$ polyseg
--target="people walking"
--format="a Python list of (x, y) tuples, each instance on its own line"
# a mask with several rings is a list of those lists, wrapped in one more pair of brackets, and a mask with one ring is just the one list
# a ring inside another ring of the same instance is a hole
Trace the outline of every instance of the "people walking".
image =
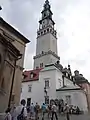
[(64, 110), (66, 115), (66, 119), (69, 120), (70, 120), (69, 110), (69, 106), (66, 102), (65, 107), (65, 109)]
[(57, 113), (57, 105), (56, 107), (55, 103), (53, 103), (52, 108), (52, 120), (53, 120), (54, 115), (55, 115), (56, 120), (58, 120)]
[(38, 120), (39, 118), (38, 114), (39, 112), (40, 107), (39, 107), (38, 103), (36, 103), (35, 108), (35, 119)]
[(30, 107), (30, 118), (33, 119), (34, 119), (35, 113), (35, 108), (33, 102)]
[(48, 118), (51, 118), (52, 109), (52, 105), (50, 105), (52, 104), (48, 105)]
[(61, 113), (65, 112), (64, 111), (64, 101), (62, 99), (60, 104), (61, 106), (60, 105), (61, 108)]
[(10, 111), (12, 118), (12, 120), (17, 120), (16, 113), (16, 106), (14, 104), (11, 108), (11, 113)]
[(44, 102), (42, 106), (41, 105), (42, 113), (42, 120), (44, 120), (44, 116), (46, 111), (46, 106)]
[(16, 108), (16, 112), (17, 120), (24, 120), (22, 119), (26, 120), (27, 118), (27, 110), (25, 106), (26, 104), (26, 102), (23, 98), (21, 101), (21, 105), (17, 107)]
[(58, 105), (59, 113), (61, 112), (61, 106), (60, 101)]

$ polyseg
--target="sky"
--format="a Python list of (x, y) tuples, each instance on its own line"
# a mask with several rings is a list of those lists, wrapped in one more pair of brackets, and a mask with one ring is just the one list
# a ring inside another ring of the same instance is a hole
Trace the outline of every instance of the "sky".
[[(50, 0), (51, 7), (53, 14), (53, 20), (54, 20), (56, 24), (55, 27), (57, 31), (58, 43), (58, 55), (60, 56), (60, 60), (61, 64), (66, 68), (69, 63), (71, 66), (71, 68), (72, 72), (77, 69), (79, 70), (81, 74), (83, 74), (90, 82), (90, 76), (89, 72), (90, 64), (90, 20), (90, 0)], [(38, 28), (38, 21), (39, 21), (41, 17), (41, 13), (43, 6), (45, 0), (0, 0), (0, 4), (2, 7), (3, 8), (1, 12), (0, 10), (0, 16), (1, 16), (10, 24), (19, 31), (31, 41), (29, 44), (27, 44), (25, 56), (24, 67), (26, 69), (33, 69), (33, 56), (35, 55), (36, 49), (36, 32)]]

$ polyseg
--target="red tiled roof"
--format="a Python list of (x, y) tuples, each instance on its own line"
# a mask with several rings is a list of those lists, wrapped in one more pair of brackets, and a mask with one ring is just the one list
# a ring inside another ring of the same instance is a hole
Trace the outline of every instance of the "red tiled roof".
[[(24, 78), (22, 82), (26, 82), (35, 81), (39, 80), (39, 73), (42, 68), (40, 68), (36, 69), (27, 71), (24, 71), (23, 74)], [(31, 77), (31, 74), (33, 74), (33, 77)]]

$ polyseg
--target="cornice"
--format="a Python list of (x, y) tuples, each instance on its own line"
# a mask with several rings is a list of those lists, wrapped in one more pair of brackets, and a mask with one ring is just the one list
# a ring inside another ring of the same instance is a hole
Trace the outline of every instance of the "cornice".
[[(57, 34), (56, 30), (49, 25), (44, 28), (37, 30), (37, 38), (38, 38), (47, 34), (50, 33), (57, 39)], [(49, 31), (46, 30), (49, 29)], [(39, 33), (40, 35), (38, 35)], [(45, 32), (44, 33), (44, 31), (45, 31)], [(42, 33), (43, 34), (41, 34), (41, 33)]]
[(3, 18), (0, 17), (0, 26), (6, 29), (11, 33), (16, 36), (20, 39), (25, 43), (29, 43), (30, 41), (18, 31), (15, 29), (9, 24), (5, 21), (4, 22)]
[(60, 60), (60, 57), (55, 53), (50, 50), (51, 51), (45, 52), (44, 52), (41, 54), (37, 55), (32, 58), (36, 59), (42, 57), (46, 55), (52, 54), (53, 56)]

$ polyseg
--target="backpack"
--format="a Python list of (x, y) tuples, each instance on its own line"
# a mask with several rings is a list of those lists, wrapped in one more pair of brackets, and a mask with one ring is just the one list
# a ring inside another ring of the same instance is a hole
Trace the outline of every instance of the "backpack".
[(17, 116), (17, 120), (24, 120), (24, 114), (23, 116), (24, 111), (24, 107), (23, 106), (21, 113)]

